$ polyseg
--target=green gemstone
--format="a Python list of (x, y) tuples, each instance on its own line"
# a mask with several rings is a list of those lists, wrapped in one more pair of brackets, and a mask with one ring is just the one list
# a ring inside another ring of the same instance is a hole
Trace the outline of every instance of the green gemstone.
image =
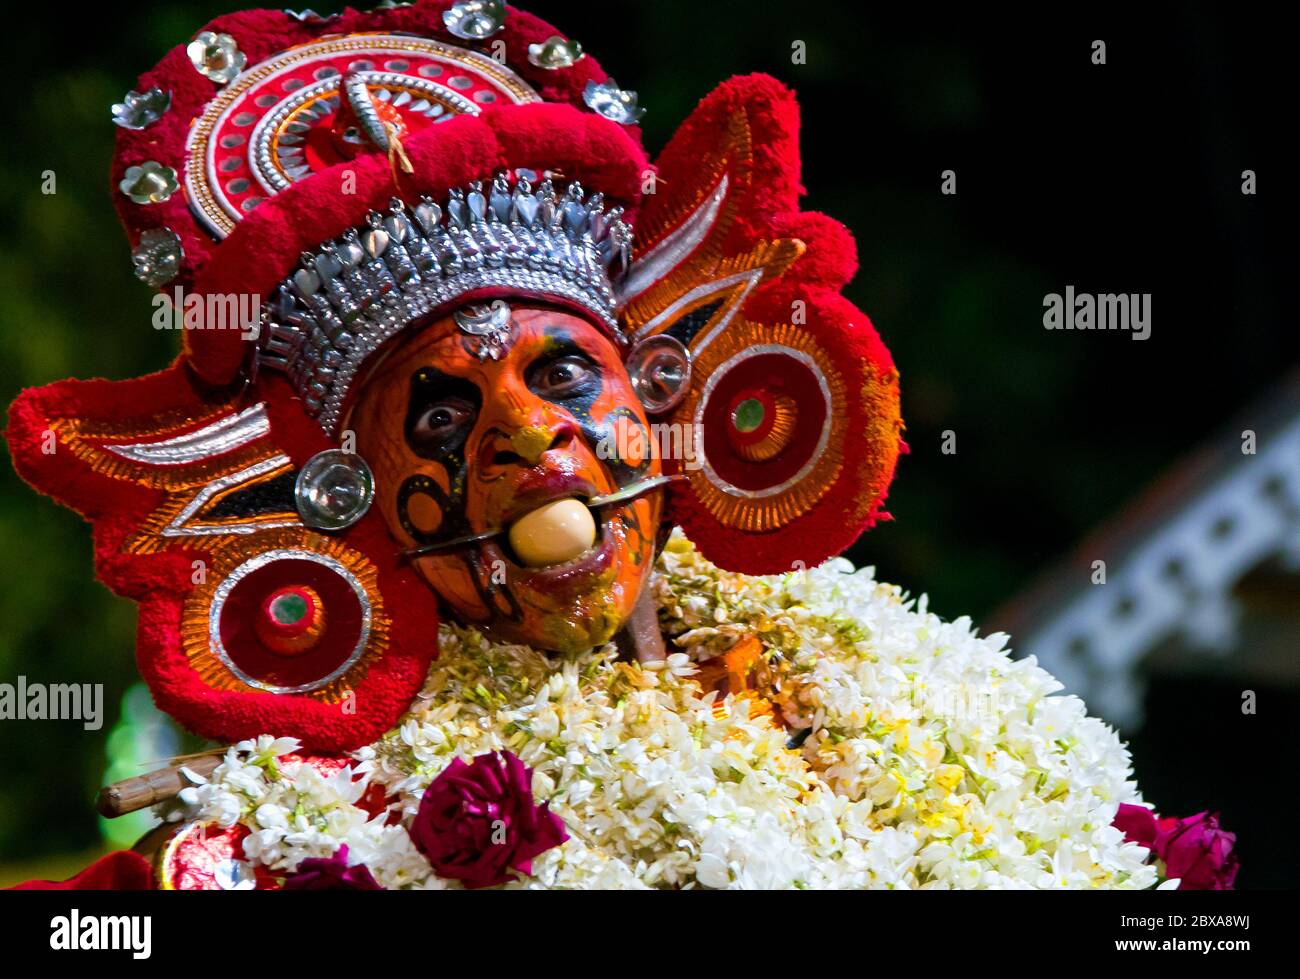
[(762, 402), (755, 398), (749, 398), (740, 402), (736, 407), (733, 413), (733, 422), (737, 430), (742, 433), (754, 432), (763, 423), (764, 415), (764, 408)]
[(299, 594), (289, 594), (277, 598), (272, 604), (272, 616), (277, 623), (283, 625), (290, 625), (298, 623), (306, 616), (308, 609), (308, 604), (305, 598)]

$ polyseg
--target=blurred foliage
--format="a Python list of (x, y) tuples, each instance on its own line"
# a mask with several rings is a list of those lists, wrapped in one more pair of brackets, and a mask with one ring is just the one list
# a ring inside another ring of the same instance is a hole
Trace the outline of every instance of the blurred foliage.
[[(889, 506), (897, 519), (866, 535), (850, 555), (915, 592), (928, 591), (941, 614), (987, 614), (1296, 361), (1297, 333), (1282, 319), (1284, 255), (1271, 249), (1284, 210), (1264, 203), (1283, 183), (1276, 120), (1289, 117), (1280, 104), (1283, 35), (1253, 21), (1187, 7), (1078, 14), (1035, 7), (1032, 21), (990, 10), (880, 9), (842, 0), (806, 6), (738, 0), (621, 2), (528, 3), (526, 7), (576, 35), (620, 82), (640, 92), (647, 144), (657, 150), (710, 87), (731, 74), (766, 70), (797, 88), (803, 105), (807, 207), (831, 213), (855, 231), (863, 269), (847, 292), (880, 328), (902, 371), (909, 443)], [(44, 21), (11, 50), (20, 97), (11, 100), (0, 174), (4, 234), (0, 241), (0, 402), (24, 387), (68, 376), (125, 378), (165, 366), (176, 338), (150, 329), (148, 291), (130, 275), (128, 249), (110, 206), (107, 175), (114, 131), (108, 109), (161, 55), (231, 3), (134, 3), (100, 19), (91, 44), (69, 44), (61, 10), (28, 11)], [(92, 580), (90, 533), (75, 515), (40, 499), (3, 466), (0, 485), (0, 681), (103, 682), (106, 708), (116, 708), (133, 679), (133, 609)], [(99, 732), (71, 724), (6, 723), (0, 753), (0, 860), (83, 852), (97, 845), (92, 800), (104, 770), (109, 715)], [(1050, 333), (1041, 327), (1042, 297), (1068, 284), (1087, 291), (1154, 293), (1153, 339)], [(1261, 199), (1239, 195), (1240, 170), (1260, 171)], [(1110, 45), (1105, 68), (1088, 63), (1094, 36)], [(939, 195), (940, 172), (957, 170), (958, 195)], [(957, 455), (938, 452), (944, 430), (957, 432)], [(795, 39), (807, 44), (807, 64), (790, 63)], [(55, 174), (57, 194), (39, 192), (46, 171)]]

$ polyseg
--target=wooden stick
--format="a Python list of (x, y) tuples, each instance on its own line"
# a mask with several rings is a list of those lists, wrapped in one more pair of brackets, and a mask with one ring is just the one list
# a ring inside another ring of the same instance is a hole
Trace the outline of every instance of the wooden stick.
[(658, 619), (657, 604), (654, 597), (648, 574), (641, 594), (625, 625), (616, 638), (617, 643), (624, 654), (633, 656), (638, 662), (643, 663), (666, 660), (667, 654)]
[(113, 783), (101, 789), (96, 800), (96, 810), (107, 818), (113, 818), (133, 812), (172, 798), (193, 783), (180, 771), (183, 767), (203, 777), (210, 775), (223, 760), (224, 755), (205, 755), (182, 766), (169, 766), (141, 776)]

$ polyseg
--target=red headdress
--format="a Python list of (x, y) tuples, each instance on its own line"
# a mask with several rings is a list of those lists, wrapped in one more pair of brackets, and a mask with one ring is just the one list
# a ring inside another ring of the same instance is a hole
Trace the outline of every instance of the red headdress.
[[(111, 588), (140, 602), (138, 663), (160, 706), (197, 733), (227, 741), (266, 732), (298, 736), (313, 751), (343, 751), (371, 741), (395, 722), (418, 690), (437, 645), (435, 596), (400, 557), (377, 511), (333, 532), (295, 507), (294, 483), (309, 460), (334, 447), (349, 385), (367, 355), (417, 317), (476, 296), (531, 293), (587, 313), (652, 374), (656, 335), (672, 337), (690, 351), (691, 376), (684, 394), (657, 419), (698, 435), (697, 452), (664, 463), (686, 477), (672, 487), (666, 513), (719, 565), (751, 573), (779, 572), (837, 554), (877, 519), (901, 447), (897, 371), (866, 316), (838, 294), (856, 268), (851, 236), (834, 220), (798, 210), (798, 109), (791, 93), (768, 76), (732, 78), (705, 99), (651, 166), (640, 144), (635, 94), (620, 90), (590, 57), (535, 17), (486, 0), (422, 0), (411, 5), (324, 17), (260, 9), (221, 17), (163, 59), (114, 112), (120, 126), (112, 188), (141, 279), (182, 301), (184, 352), (166, 371), (132, 381), (64, 381), (22, 393), (11, 410), (8, 437), (20, 474), (94, 523), (97, 570)], [(249, 295), (258, 299), (251, 315), (213, 319)]]

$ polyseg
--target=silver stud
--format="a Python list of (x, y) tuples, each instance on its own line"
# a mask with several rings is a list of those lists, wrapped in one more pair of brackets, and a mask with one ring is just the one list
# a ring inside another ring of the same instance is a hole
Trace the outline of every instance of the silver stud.
[(389, 242), (389, 234), (381, 228), (371, 227), (362, 233), (360, 237), (361, 245), (371, 258), (378, 258), (386, 249)]
[(180, 237), (168, 227), (144, 230), (131, 254), (135, 276), (153, 288), (159, 288), (173, 280), (178, 273), (184, 255)]
[(685, 396), (689, 387), (691, 375), (691, 358), (688, 350), (680, 341), (666, 334), (659, 334), (637, 344), (628, 354), (626, 366), (633, 388), (647, 413), (661, 414), (675, 407)]
[(612, 77), (601, 84), (590, 80), (585, 87), (583, 96), (585, 104), (598, 114), (617, 123), (627, 125), (636, 123), (644, 116), (645, 110), (637, 105), (637, 92), (620, 89)]
[(506, 13), (504, 0), (461, 0), (443, 13), (443, 21), (448, 31), (455, 37), (467, 40), (481, 40), (499, 32), (504, 24)]
[(410, 224), (403, 213), (391, 213), (383, 219), (383, 226), (387, 232), (391, 241), (401, 244), (405, 243), (411, 232)]
[(175, 170), (152, 160), (147, 160), (139, 165), (128, 168), (119, 184), (119, 189), (137, 204), (155, 204), (167, 201), (178, 188), (177, 174)]
[(217, 84), (226, 84), (235, 78), (244, 68), (247, 63), (246, 55), (240, 51), (234, 38), (229, 34), (206, 31), (199, 33), (186, 49), (188, 55), (196, 70)]
[(462, 189), (453, 188), (449, 196), (447, 210), (449, 218), (449, 228), (453, 227), (463, 229), (469, 226), (469, 214)]
[(153, 87), (142, 93), (133, 91), (127, 93), (122, 103), (113, 104), (111, 111), (114, 123), (123, 128), (133, 130), (140, 130), (156, 121), (170, 108), (172, 95), (170, 91), (165, 92), (159, 88)]
[(469, 220), (475, 224), (483, 222), (486, 217), (487, 200), (482, 191), (482, 181), (476, 181), (470, 184), (470, 191), (466, 196), (466, 204), (469, 214)]
[(335, 253), (346, 268), (353, 268), (360, 264), (365, 255), (360, 244), (355, 240), (355, 231), (346, 237), (335, 247)]
[(501, 223), (506, 223), (510, 220), (511, 198), (511, 188), (508, 180), (504, 174), (497, 174), (493, 181), (489, 199), (489, 217)]
[(304, 296), (312, 295), (321, 288), (321, 282), (319, 275), (311, 267), (300, 269), (294, 273), (293, 279), (296, 289)]
[(531, 228), (535, 226), (539, 207), (539, 202), (537, 196), (533, 194), (527, 180), (521, 179), (513, 195), (512, 202), (512, 216), (525, 226)]
[(426, 235), (431, 234), (441, 221), (442, 211), (440, 207), (426, 196), (414, 210), (415, 218)]
[(571, 67), (584, 56), (581, 45), (576, 41), (568, 40), (556, 35), (539, 44), (530, 44), (528, 50), (528, 61), (538, 67), (550, 70), (557, 70)]
[(374, 498), (374, 480), (370, 468), (360, 456), (333, 449), (317, 453), (304, 465), (295, 482), (295, 501), (302, 522), (311, 528), (330, 531), (344, 530), (358, 522), (368, 510)]

